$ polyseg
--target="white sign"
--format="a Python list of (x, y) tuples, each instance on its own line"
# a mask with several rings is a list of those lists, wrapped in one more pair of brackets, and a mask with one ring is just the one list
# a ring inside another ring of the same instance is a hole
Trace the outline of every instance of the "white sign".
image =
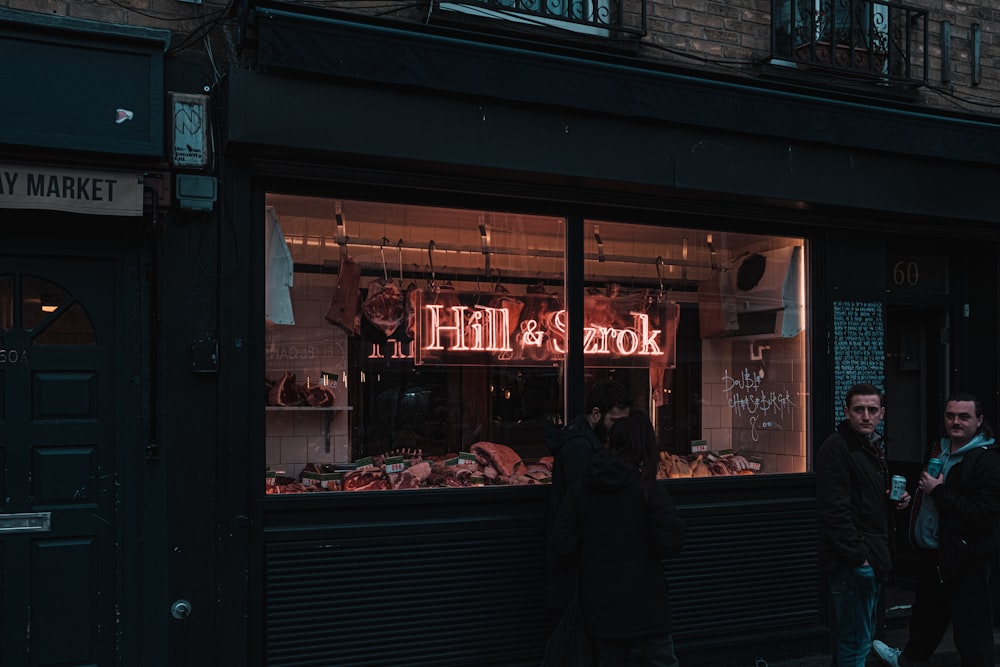
[(135, 173), (102, 171), (83, 169), (65, 169), (41, 166), (31, 166), (0, 163), (0, 208), (57, 210), (77, 213), (122, 216), (142, 216), (142, 175)]
[(210, 157), (209, 143), (208, 96), (199, 94), (187, 94), (171, 92), (173, 140), (172, 141), (172, 163), (178, 167), (201, 169), (208, 165)]

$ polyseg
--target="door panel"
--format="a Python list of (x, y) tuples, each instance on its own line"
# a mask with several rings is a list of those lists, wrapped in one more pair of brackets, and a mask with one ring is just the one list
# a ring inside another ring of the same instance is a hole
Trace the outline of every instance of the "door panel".
[(119, 531), (118, 409), (116, 385), (116, 298), (116, 258), (0, 256), (0, 457), (3, 463), (0, 479), (0, 514), (49, 513), (49, 531), (0, 530), (0, 582), (2, 586), (0, 652), (10, 667), (109, 665), (116, 664), (118, 587), (117, 582)]

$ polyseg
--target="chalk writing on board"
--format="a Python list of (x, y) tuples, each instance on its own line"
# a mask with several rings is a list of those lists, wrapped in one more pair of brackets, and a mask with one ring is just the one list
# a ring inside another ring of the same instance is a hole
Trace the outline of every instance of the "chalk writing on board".
[(852, 385), (861, 382), (866, 382), (884, 390), (884, 374), (885, 354), (884, 349), (885, 329), (883, 305), (879, 302), (835, 301), (833, 305), (833, 334), (832, 341), (835, 385), (834, 406), (834, 425), (843, 418), (843, 399)]
[(796, 406), (787, 390), (783, 391), (769, 390), (763, 386), (764, 379), (762, 374), (744, 367), (742, 373), (730, 375), (728, 370), (724, 370), (722, 379), (724, 392), (727, 396), (728, 405), (735, 418), (745, 418), (750, 428), (752, 441), (757, 442), (759, 438), (758, 428), (767, 428), (776, 426), (773, 419), (783, 417), (790, 410)]

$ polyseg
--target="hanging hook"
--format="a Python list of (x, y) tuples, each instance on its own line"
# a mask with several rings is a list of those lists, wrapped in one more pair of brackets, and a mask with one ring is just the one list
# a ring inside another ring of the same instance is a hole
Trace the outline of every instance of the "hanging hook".
[(403, 288), (404, 276), (403, 272), (402, 249), (403, 243), (403, 239), (400, 238), (396, 245), (397, 245), (399, 266), (399, 285), (401, 289)]
[(433, 252), (435, 248), (435, 244), (434, 240), (430, 240), (428, 246), (428, 257), (430, 269), (430, 279), (428, 283), (428, 288), (433, 288), (435, 285), (435, 274), (433, 262)]
[(380, 253), (381, 259), (383, 266), (384, 280), (384, 284), (387, 284), (391, 282), (389, 278), (385, 256), (384, 251), (385, 245), (390, 242), (386, 237), (382, 237), (380, 245)]
[(347, 244), (346, 227), (345, 218), (343, 214), (341, 202), (336, 200), (335, 205), (335, 220), (337, 231), (337, 241), (340, 247), (340, 258), (342, 263), (348, 257)]

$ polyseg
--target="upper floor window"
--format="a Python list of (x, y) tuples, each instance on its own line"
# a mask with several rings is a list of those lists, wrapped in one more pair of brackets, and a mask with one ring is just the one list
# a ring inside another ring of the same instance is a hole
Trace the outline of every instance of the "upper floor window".
[(813, 68), (832, 70), (851, 75), (866, 76), (885, 82), (914, 85), (927, 82), (927, 52), (926, 12), (894, 2), (875, 0), (772, 0), (772, 49), (777, 62), (806, 69)]
[(596, 36), (609, 36), (614, 32), (625, 32), (640, 33), (644, 30), (645, 10), (645, 0), (639, 0), (633, 3), (636, 7), (627, 9), (628, 0), (469, 0), (443, 1), (438, 2), (439, 10), (462, 13), (472, 16), (508, 21), (527, 26), (551, 27)]

